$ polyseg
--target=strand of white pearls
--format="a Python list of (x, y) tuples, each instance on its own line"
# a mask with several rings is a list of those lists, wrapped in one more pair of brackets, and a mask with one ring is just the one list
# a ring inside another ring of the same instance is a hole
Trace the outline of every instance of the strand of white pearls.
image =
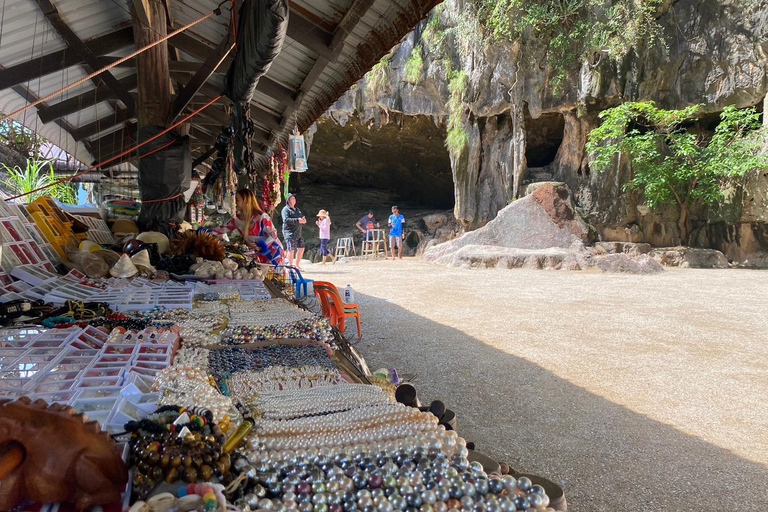
[(223, 396), (211, 385), (205, 372), (193, 367), (185, 365), (175, 365), (165, 369), (157, 375), (153, 385), (153, 389), (162, 393), (158, 405), (177, 405), (189, 407), (195, 406), (207, 409), (213, 413), (214, 421), (219, 422), (226, 414), (235, 419), (238, 415), (231, 398)]
[(209, 350), (204, 348), (182, 346), (177, 352), (174, 361), (174, 365), (185, 365), (190, 367), (203, 369), (208, 367), (209, 359)]
[(337, 386), (330, 386), (311, 388), (288, 392), (270, 393), (265, 393), (259, 396), (254, 400), (252, 405), (261, 412), (263, 417), (269, 419), (288, 419), (311, 415), (324, 414), (345, 410), (360, 406), (390, 403), (394, 400), (378, 387), (368, 385), (356, 384), (346, 385), (342, 384)]
[(317, 435), (303, 434), (299, 436), (284, 438), (272, 438), (255, 435), (251, 437), (256, 440), (260, 449), (271, 450), (293, 450), (326, 447), (343, 446), (353, 443), (361, 443), (382, 442), (413, 438), (418, 434), (427, 434), (435, 432), (435, 425), (425, 420), (406, 424), (399, 424), (369, 428), (350, 429), (346, 432), (335, 434), (323, 434)]
[(296, 390), (316, 386), (327, 386), (339, 384), (342, 380), (338, 370), (317, 366), (286, 367), (282, 366), (272, 366), (260, 371), (246, 371), (238, 372), (228, 380), (229, 393), (233, 396), (248, 396), (269, 391)]
[(274, 299), (270, 300), (250, 301), (243, 301), (233, 302), (228, 305), (229, 314), (258, 312), (277, 311), (288, 311), (298, 309), (295, 305), (284, 299)]
[(408, 421), (412, 419), (434, 418), (434, 416), (398, 403), (365, 406), (320, 416), (305, 417), (288, 420), (279, 420), (260, 418), (256, 420), (254, 431), (263, 436), (280, 436), (295, 435), (315, 431), (342, 431), (357, 425), (371, 425), (381, 423), (392, 423), (396, 421)]
[(229, 327), (282, 325), (299, 321), (315, 316), (310, 312), (294, 308), (294, 310), (259, 312), (235, 313), (231, 314), (229, 322)]
[(447, 457), (458, 455), (466, 457), (468, 453), (465, 440), (457, 435), (454, 431), (445, 431), (441, 426), (434, 432), (425, 434), (419, 433), (396, 440), (366, 443), (353, 441), (345, 445), (275, 450), (264, 450), (256, 439), (250, 438), (246, 444), (247, 448), (245, 454), (251, 463), (277, 467), (288, 464), (295, 464), (303, 460), (312, 460), (320, 455), (327, 458), (342, 454), (354, 457), (357, 453), (369, 453), (374, 454), (383, 452), (394, 454), (402, 450), (411, 450), (416, 449), (427, 450), (436, 449), (443, 455)]

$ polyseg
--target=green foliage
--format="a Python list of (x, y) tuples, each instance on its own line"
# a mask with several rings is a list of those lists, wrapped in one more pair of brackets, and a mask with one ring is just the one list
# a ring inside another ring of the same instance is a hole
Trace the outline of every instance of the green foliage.
[(551, 71), (552, 77), (551, 85), (555, 93), (568, 79), (570, 70), (586, 59), (597, 60), (604, 54), (616, 60), (621, 59), (634, 48), (644, 44), (650, 45), (660, 40), (661, 29), (655, 19), (656, 11), (663, 0), (616, 0), (609, 5), (603, 0), (474, 0), (473, 8), (465, 10), (462, 17), (477, 20), (477, 26), (473, 26), (470, 20), (458, 20), (456, 33), (459, 39), (466, 38), (470, 44), (478, 39), (489, 38), (493, 41), (514, 42), (526, 38), (528, 64), (535, 64), (538, 59), (544, 58)]
[(590, 133), (586, 149), (590, 155), (592, 167), (599, 171), (610, 169), (623, 154), (629, 157), (633, 171), (633, 178), (625, 187), (643, 193), (648, 206), (653, 208), (663, 204), (677, 204), (680, 214), (678, 223), (684, 240), (687, 230), (686, 223), (689, 209), (696, 204), (715, 204), (723, 199), (723, 189), (737, 178), (768, 165), (768, 155), (758, 154), (766, 139), (766, 130), (760, 126), (759, 114), (752, 109), (739, 110), (732, 106), (726, 107), (720, 116), (720, 121), (713, 134), (696, 129), (696, 121), (702, 105), (698, 105), (679, 110), (665, 110), (657, 108), (653, 102), (624, 103), (601, 113), (602, 124)]
[[(47, 160), (28, 159), (25, 169), (17, 167), (12, 168), (2, 163), (3, 167), (10, 177), (4, 181), (4, 185), (15, 194), (22, 194), (49, 185), (58, 181), (51, 162)], [(62, 202), (70, 204), (77, 204), (77, 197), (75, 189), (68, 183), (60, 183), (40, 191), (25, 196), (25, 201), (30, 202), (42, 196), (50, 196)]]
[(417, 84), (422, 81), (424, 74), (424, 63), (423, 61), (421, 45), (417, 44), (413, 49), (405, 65), (405, 81), (411, 84)]
[(432, 54), (442, 54), (446, 53), (446, 40), (447, 34), (441, 24), (440, 18), (440, 14), (443, 4), (440, 4), (431, 11), (427, 20), (426, 25), (422, 34), (422, 41), (425, 43)]
[[(45, 139), (16, 121), (9, 119), (0, 122), (0, 142), (12, 148), (19, 153), (23, 155), (35, 157), (39, 154), (40, 146), (45, 143)], [(0, 113), (0, 118), (5, 114)]]
[(391, 62), (392, 54), (389, 54), (376, 64), (372, 68), (366, 75), (366, 93), (367, 95), (375, 98), (381, 95), (387, 90), (389, 73), (391, 69)]
[(469, 141), (468, 136), (464, 130), (462, 125), (465, 119), (465, 113), (466, 107), (463, 98), (468, 88), (468, 75), (464, 70), (458, 71), (451, 71), (448, 87), (450, 96), (447, 104), (448, 112), (446, 143), (447, 148), (456, 161), (460, 160), (461, 156), (467, 148)]

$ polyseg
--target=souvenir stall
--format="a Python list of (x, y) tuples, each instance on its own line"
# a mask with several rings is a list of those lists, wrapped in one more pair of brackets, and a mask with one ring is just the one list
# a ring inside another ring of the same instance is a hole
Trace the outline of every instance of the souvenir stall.
[(129, 233), (127, 245), (118, 240), (133, 228), (119, 224), (120, 236), (101, 219), (81, 220), (87, 229), (76, 235), (71, 218), (45, 200), (34, 206), (0, 204), (1, 267), (0, 316), (4, 325), (0, 337), (0, 510), (85, 510), (98, 506), (107, 511), (159, 512), (164, 511), (396, 512), (445, 512), (451, 509), (478, 512), (566, 510), (561, 488), (545, 479), (517, 474), (476, 452), (456, 432), (455, 415), (438, 401), (422, 408), (413, 386), (400, 382), (396, 371), (370, 372), (362, 357), (330, 321), (284, 292), (282, 269), (258, 262), (245, 246), (225, 243), (207, 232), (189, 232), (174, 241), (156, 233)]

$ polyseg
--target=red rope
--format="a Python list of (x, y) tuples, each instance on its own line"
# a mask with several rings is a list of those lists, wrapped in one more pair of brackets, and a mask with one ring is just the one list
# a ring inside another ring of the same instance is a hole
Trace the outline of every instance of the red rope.
[(158, 40), (112, 63), (65, 87), (19, 109), (1, 118), (0, 122), (14, 117), (24, 112), (29, 109), (56, 97), (73, 88), (117, 66), (147, 50), (169, 39), (182, 32), (220, 12), (218, 9), (185, 26), (178, 29)]
[(230, 12), (231, 16), (232, 26), (232, 31), (234, 36), (235, 46), (235, 50), (239, 49), (238, 48), (237, 27), (237, 21), (236, 4), (237, 0), (232, 0)]
[(41, 191), (60, 184), (69, 182), (76, 178), (105, 165), (121, 158), (127, 155), (164, 135), (173, 129), (186, 122), (220, 99), (223, 95), (219, 95), (203, 106), (196, 110), (161, 132), (141, 143), (105, 161), (96, 164), (78, 173), (36, 189), (6, 199), (6, 201), (13, 200)]
[(177, 142), (180, 139), (175, 139), (145, 154), (139, 156), (139, 159), (142, 159), (165, 149)]
[(180, 193), (173, 196), (165, 198), (160, 199), (148, 200), (143, 200), (142, 199), (141, 204), (145, 204), (163, 202), (172, 200), (182, 196), (184, 194)]

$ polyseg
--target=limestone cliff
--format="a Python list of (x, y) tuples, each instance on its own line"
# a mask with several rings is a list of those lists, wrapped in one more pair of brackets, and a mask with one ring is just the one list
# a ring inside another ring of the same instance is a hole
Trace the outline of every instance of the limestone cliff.
[[(714, 119), (725, 105), (755, 106), (762, 110), (768, 87), (768, 2), (743, 0), (667, 0), (656, 13), (661, 42), (635, 49), (618, 62), (604, 57), (600, 51), (571, 67), (566, 81), (558, 85), (545, 59), (533, 65), (526, 45), (535, 47), (535, 41), (510, 44), (462, 41), (453, 35), (437, 42), (426, 21), (404, 39), (388, 60), (334, 105), (318, 126), (316, 140), (339, 125), (353, 127), (362, 139), (394, 120), (400, 125), (417, 122), (430, 127), (422, 148), (424, 156), (432, 154), (435, 166), (446, 165), (445, 155), (432, 148), (436, 129), (444, 135), (450, 100), (447, 68), (466, 72), (468, 89), (464, 93), (462, 127), (468, 138), (467, 150), (450, 160), (456, 218), (469, 231), (487, 223), (509, 202), (524, 195), (528, 183), (554, 180), (568, 183), (577, 204), (604, 240), (648, 242), (654, 245), (673, 245), (679, 241), (674, 210), (650, 211), (642, 205), (642, 198), (623, 189), (631, 170), (625, 161), (606, 173), (591, 172), (584, 148), (587, 134), (598, 123), (597, 113), (623, 101), (653, 100), (666, 109), (704, 103)], [(743, 261), (768, 250), (768, 170), (751, 177), (731, 194), (727, 205), (694, 212), (693, 243), (723, 250), (730, 259)], [(448, 0), (441, 8), (438, 23), (444, 27), (455, 26), (468, 5), (461, 0)], [(422, 74), (415, 79), (408, 65), (414, 49), (422, 55)], [(312, 158), (323, 158), (327, 145), (314, 145)], [(402, 121), (406, 116), (424, 116), (421, 121)], [(399, 145), (391, 150), (397, 156)]]

